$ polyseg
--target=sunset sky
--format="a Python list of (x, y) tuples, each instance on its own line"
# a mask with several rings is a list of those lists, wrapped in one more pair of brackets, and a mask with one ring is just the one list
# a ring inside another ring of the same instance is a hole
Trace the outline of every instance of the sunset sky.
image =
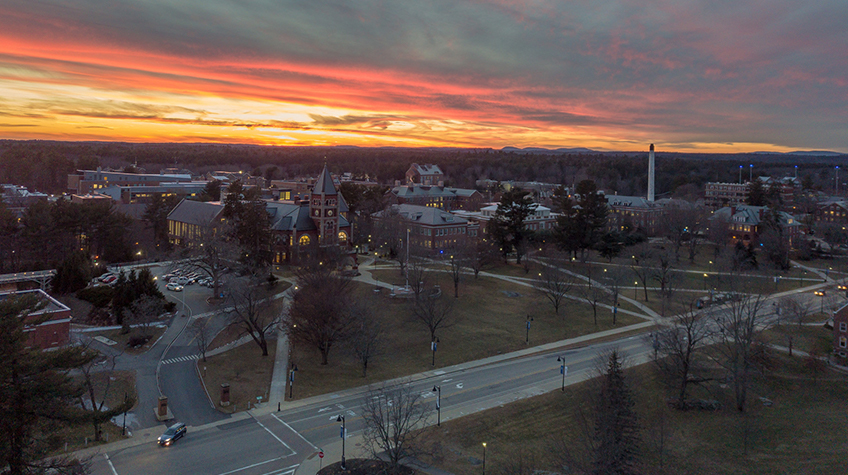
[(236, 0), (1, 0), (0, 5), (0, 138), (153, 142), (229, 142), (284, 145), (437, 146), (478, 147), (586, 147), (601, 150), (645, 150), (652, 141), (662, 151), (744, 152), (749, 151), (832, 150), (848, 153), (848, 0), (583, 0), (573, 1), (467, 0), (338, 0), (334, 1)]

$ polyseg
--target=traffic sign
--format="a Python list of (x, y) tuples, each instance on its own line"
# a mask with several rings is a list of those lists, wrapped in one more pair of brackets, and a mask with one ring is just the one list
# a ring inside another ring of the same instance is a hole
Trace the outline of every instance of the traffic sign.
[(319, 451), (318, 456), (320, 457), (318, 458), (322, 458), (324, 457), (324, 453), (323, 451)]

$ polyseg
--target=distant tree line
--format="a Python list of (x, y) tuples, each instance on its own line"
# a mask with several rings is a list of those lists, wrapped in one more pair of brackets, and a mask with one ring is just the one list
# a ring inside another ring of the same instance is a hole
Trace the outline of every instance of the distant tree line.
[[(165, 167), (187, 168), (196, 173), (224, 169), (251, 170), (253, 175), (264, 175), (268, 180), (318, 175), (324, 163), (331, 163), (335, 169), (390, 184), (395, 180), (403, 180), (405, 172), (412, 162), (437, 164), (444, 171), (449, 185), (470, 188), (480, 179), (554, 182), (572, 187), (584, 179), (594, 180), (600, 189), (626, 195), (642, 195), (647, 186), (647, 152), (527, 153), (486, 149), (430, 148), (290, 147), (218, 144), (152, 144), (21, 141), (2, 140), (0, 144), (0, 182), (18, 184), (49, 193), (66, 191), (67, 175), (77, 169), (90, 169), (100, 165), (135, 170), (135, 164), (153, 174)], [(689, 193), (702, 190), (706, 181), (735, 182), (739, 179), (739, 166), (743, 163), (742, 177), (745, 181), (750, 174), (781, 177), (795, 175), (795, 165), (800, 165), (798, 173), (807, 188), (833, 189), (833, 167), (841, 157), (821, 157), (756, 154), (657, 153), (656, 185), (658, 193)]]

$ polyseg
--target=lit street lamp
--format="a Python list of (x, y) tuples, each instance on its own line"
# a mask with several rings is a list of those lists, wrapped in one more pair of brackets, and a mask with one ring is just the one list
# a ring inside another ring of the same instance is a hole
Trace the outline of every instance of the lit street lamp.
[(638, 298), (638, 281), (634, 281), (634, 300), (637, 300)]
[(525, 341), (529, 346), (529, 330), (530, 332), (531, 322), (535, 319), (529, 315), (527, 315), (526, 320), (526, 336)]
[(437, 401), (436, 405), (437, 411), (437, 426), (440, 426), (440, 408), (441, 406), (440, 401), (440, 397), (441, 387), (439, 386), (434, 386), (433, 391), (438, 393), (437, 394)]
[(708, 274), (706, 273), (704, 273), (703, 276), (704, 277), (703, 284), (703, 289), (706, 290)]
[(485, 442), (482, 443), (483, 451), (483, 461), (482, 465), (483, 471), (483, 475), (485, 475), (486, 454), (486, 451), (487, 443)]
[(814, 294), (815, 295), (820, 297), (820, 313), (823, 313), (823, 301), (825, 294), (825, 292), (823, 291), (815, 291)]
[(345, 434), (346, 430), (345, 421), (345, 415), (339, 415), (336, 421), (341, 422), (340, 435), (342, 442), (341, 470), (346, 470), (345, 459)]
[(564, 392), (564, 387), (565, 377), (567, 373), (567, 366), (565, 365), (565, 361), (563, 357), (559, 356), (556, 360), (561, 363), (560, 370), (560, 372), (562, 376), (562, 380), (561, 391)]

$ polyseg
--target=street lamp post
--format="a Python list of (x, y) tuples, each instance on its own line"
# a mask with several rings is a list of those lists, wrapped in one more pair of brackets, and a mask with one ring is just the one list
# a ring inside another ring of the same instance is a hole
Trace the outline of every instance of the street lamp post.
[(814, 293), (815, 295), (820, 297), (820, 313), (823, 313), (823, 301), (825, 294), (825, 292), (823, 291), (815, 291)]
[[(123, 415), (122, 434), (123, 435), (125, 435), (126, 431), (126, 415), (127, 413), (126, 408)], [(125, 401), (125, 407), (128, 400), (128, 394), (129, 393), (125, 392), (125, 398), (124, 403)]]
[(530, 332), (531, 322), (535, 319), (529, 315), (527, 315), (526, 320), (526, 336), (525, 341), (529, 346), (529, 330)]
[(567, 373), (567, 367), (565, 363), (564, 357), (560, 356), (556, 360), (561, 363), (560, 370), (562, 377), (561, 391), (564, 392), (564, 387), (565, 377)]
[(703, 284), (703, 289), (706, 290), (708, 274), (706, 273), (704, 273), (703, 276), (704, 277)]
[(483, 464), (482, 462), (483, 475), (485, 475), (486, 455), (486, 451), (487, 443), (485, 442), (482, 443), (483, 451)]
[(340, 430), (340, 436), (342, 440), (342, 448), (341, 465), (341, 469), (344, 470), (346, 469), (345, 460), (345, 434), (346, 430), (345, 421), (345, 415), (339, 415), (336, 421), (342, 423)]
[(297, 366), (293, 362), (290, 372), (290, 376), (289, 380), (290, 386), (290, 391), (289, 398), (293, 400), (293, 395), (294, 375), (297, 370), (298, 370)]
[(440, 341), (438, 337), (435, 337), (435, 339), (431, 341), (432, 359), (431, 365), (435, 367), (435, 356), (437, 349), (437, 345)]
[(638, 281), (634, 281), (634, 300), (637, 300), (638, 298)]
[(437, 426), (441, 427), (440, 426), (440, 406), (441, 408), (440, 400), (441, 388), (440, 386), (436, 386), (434, 385), (433, 391), (438, 393), (437, 394), (437, 401), (436, 405), (437, 411)]

